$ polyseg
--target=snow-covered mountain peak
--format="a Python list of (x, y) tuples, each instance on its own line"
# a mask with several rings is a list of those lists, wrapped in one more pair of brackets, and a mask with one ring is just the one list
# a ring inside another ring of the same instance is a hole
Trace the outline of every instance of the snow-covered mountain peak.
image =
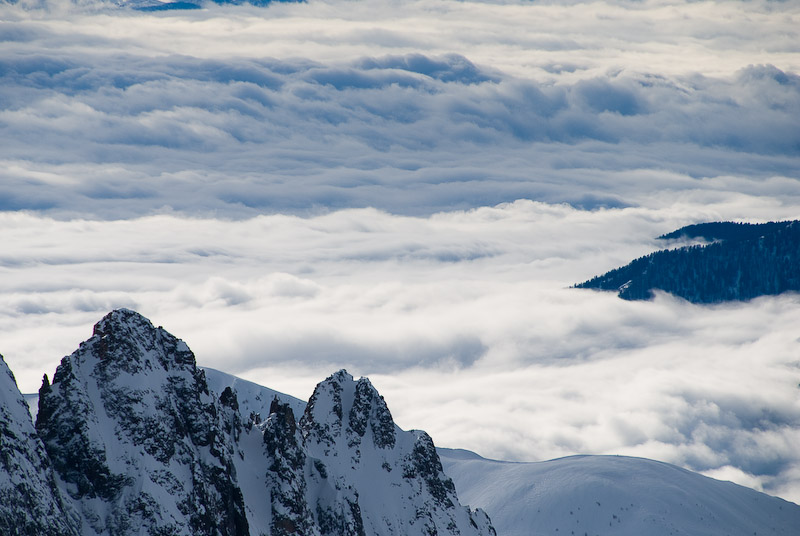
[(733, 484), (720, 482), (659, 462), (629, 458), (586, 456), (529, 464), (490, 461), (465, 451), (439, 451), (425, 431), (403, 431), (394, 424), (386, 403), (367, 378), (356, 380), (343, 369), (319, 383), (308, 403), (218, 371), (199, 369), (187, 345), (135, 312), (123, 309), (111, 312), (96, 325), (93, 335), (59, 365), (52, 383), (45, 381), (40, 391), (40, 408), (35, 431), (12, 375), (0, 356), (0, 534), (55, 536), (127, 536), (150, 534), (177, 536), (431, 536), (490, 536), (496, 533), (486, 513), (462, 506), (456, 494), (494, 514), (501, 534), (710, 534), (746, 536), (764, 532), (795, 536), (800, 522), (800, 507)]
[(127, 308), (118, 308), (110, 312), (94, 325), (93, 334), (101, 334), (108, 331), (115, 326), (121, 326), (125, 325), (134, 328), (138, 327), (142, 329), (154, 329), (150, 320), (137, 312)]
[(317, 385), (299, 424), (306, 450), (324, 469), (324, 478), (342, 498), (335, 503), (346, 502), (358, 508), (359, 514), (352, 517), (362, 524), (368, 534), (395, 534), (398, 529), (404, 534), (494, 534), (487, 514), (460, 506), (453, 483), (444, 473), (432, 440), (425, 432), (400, 430), (395, 424), (385, 401), (366, 377), (356, 381), (346, 370), (339, 370)]
[(306, 439), (327, 445), (328, 449), (334, 445), (343, 433), (346, 437), (347, 449), (357, 448), (366, 437), (373, 446), (380, 448), (390, 448), (395, 445), (396, 427), (385, 401), (368, 379), (363, 377), (356, 381), (346, 370), (342, 369), (318, 384), (311, 397), (301, 421), (301, 428)]
[(344, 370), (340, 370), (317, 385), (307, 405), (300, 423), (303, 436), (307, 441), (325, 445), (328, 449), (336, 444), (336, 440), (342, 433), (344, 414), (342, 391), (353, 383), (353, 377)]
[(103, 339), (109, 338), (121, 341), (137, 342), (148, 347), (152, 347), (154, 343), (156, 329), (148, 319), (136, 312), (129, 309), (122, 308), (112, 311), (95, 324), (93, 328), (93, 336)]
[(356, 384), (354, 400), (349, 413), (349, 429), (362, 437), (371, 432), (373, 444), (379, 448), (390, 448), (395, 446), (396, 427), (384, 399), (372, 385), (368, 378), (360, 378)]
[(167, 370), (186, 367), (195, 368), (195, 357), (184, 342), (176, 338), (160, 327), (156, 328), (148, 319), (136, 312), (128, 309), (118, 309), (109, 313), (93, 327), (93, 337), (84, 343), (93, 346), (92, 354), (102, 361), (114, 360), (114, 365), (110, 365), (112, 369), (118, 368), (134, 374), (142, 367), (150, 369), (155, 366)]
[(90, 529), (100, 534), (137, 534), (143, 528), (150, 533), (189, 534), (219, 534), (215, 526), (223, 523), (232, 535), (247, 530), (241, 494), (236, 495), (232, 459), (237, 416), (209, 392), (203, 371), (196, 367), (194, 355), (183, 342), (132, 310), (115, 310), (95, 325), (93, 335), (72, 354), (63, 359), (51, 382), (42, 384), (36, 426), (54, 466)]

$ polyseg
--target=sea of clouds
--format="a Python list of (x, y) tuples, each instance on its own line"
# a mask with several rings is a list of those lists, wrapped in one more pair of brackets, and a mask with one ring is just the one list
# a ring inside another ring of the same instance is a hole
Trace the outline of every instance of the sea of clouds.
[(114, 307), (132, 307), (188, 342), (199, 362), (307, 399), (315, 383), (339, 368), (372, 378), (401, 427), (426, 429), (441, 446), (468, 448), (495, 459), (536, 460), (577, 453), (628, 454), (660, 459), (800, 502), (800, 296), (792, 295), (702, 307), (660, 293), (650, 302), (625, 302), (610, 294), (571, 289), (573, 285), (664, 246), (654, 237), (690, 223), (719, 220), (758, 221), (798, 218), (800, 206), (800, 7), (790, 2), (499, 2), (334, 0), (258, 7), (208, 5), (204, 10), (146, 13), (98, 2), (23, 2), (0, 5), (0, 350), (28, 393), (91, 333), (91, 325)]

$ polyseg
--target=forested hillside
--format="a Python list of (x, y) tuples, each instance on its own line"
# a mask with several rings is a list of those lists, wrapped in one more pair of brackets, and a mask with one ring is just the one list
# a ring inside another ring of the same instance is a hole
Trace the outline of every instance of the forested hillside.
[(618, 291), (620, 298), (631, 300), (650, 299), (653, 289), (660, 289), (695, 303), (710, 303), (734, 300), (747, 300), (760, 296), (800, 290), (800, 223), (796, 221), (756, 224), (720, 222), (690, 225), (658, 238), (664, 239), (704, 239), (705, 243), (658, 251), (635, 260), (625, 266), (576, 285), (577, 288), (589, 288)]

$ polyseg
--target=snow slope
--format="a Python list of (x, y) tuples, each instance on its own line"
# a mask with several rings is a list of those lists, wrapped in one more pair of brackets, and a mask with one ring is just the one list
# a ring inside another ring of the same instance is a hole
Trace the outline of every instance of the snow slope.
[(276, 396), (281, 403), (289, 405), (296, 417), (302, 416), (306, 406), (306, 401), (294, 397), (237, 377), (218, 370), (206, 367), (201, 367), (204, 371), (209, 389), (216, 393), (222, 393), (228, 386), (236, 392), (240, 412), (243, 417), (247, 417), (252, 413), (265, 418), (269, 415), (270, 406)]
[(573, 456), (544, 462), (512, 463), (485, 459), (469, 451), (438, 449), (445, 470), (453, 479), (462, 502), (483, 508), (489, 513), (499, 536), (536, 536), (540, 535), (583, 536), (757, 536), (761, 535), (800, 536), (800, 506), (732, 483), (717, 480), (668, 464), (647, 459), (617, 456)]

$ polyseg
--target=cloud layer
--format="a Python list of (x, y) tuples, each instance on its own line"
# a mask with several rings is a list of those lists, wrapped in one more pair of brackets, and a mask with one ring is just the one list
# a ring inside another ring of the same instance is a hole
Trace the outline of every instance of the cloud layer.
[(577, 453), (631, 454), (665, 460), (800, 501), (798, 317), (800, 300), (794, 295), (716, 306), (694, 306), (663, 295), (648, 303), (624, 302), (611, 295), (567, 288), (658, 248), (653, 238), (687, 224), (713, 220), (762, 221), (797, 217), (800, 204), (800, 60), (797, 49), (800, 8), (790, 2), (543, 2), (529, 3), (338, 1), (259, 7), (246, 6), (146, 15), (95, 2), (22, 2), (0, 6), (0, 348), (25, 391), (34, 391), (109, 309), (125, 306), (138, 310), (188, 342), (201, 364), (231, 372), (305, 399), (318, 381), (340, 366), (372, 378), (402, 426), (427, 429), (440, 445), (470, 448), (490, 457), (532, 460)]
[[(746, 16), (762, 26), (797, 34), (784, 20), (795, 15), (792, 6), (749, 5), (730, 13), (732, 20), (724, 30), (717, 21), (702, 30), (691, 23), (679, 35), (655, 32), (648, 42), (642, 32), (674, 24), (664, 5), (654, 4), (642, 14), (616, 5), (595, 4), (557, 40), (565, 16), (573, 16), (579, 7), (448, 3), (402, 5), (403, 16), (419, 30), (401, 32), (406, 39), (393, 39), (383, 33), (400, 6), (371, 2), (320, 26), (320, 18), (343, 6), (313, 2), (310, 6), (213, 8), (202, 12), (156, 15), (116, 11), (55, 16), (48, 12), (5, 9), (19, 19), (8, 23), (1, 64), (0, 126), (4, 142), (0, 209), (45, 211), (59, 217), (123, 218), (161, 212), (250, 217), (264, 211), (311, 214), (330, 208), (377, 207), (394, 213), (426, 215), (437, 211), (495, 204), (524, 198), (567, 203), (582, 207), (638, 205), (662, 190), (727, 188), (722, 177), (737, 176), (750, 194), (768, 180), (796, 203), (796, 172), (800, 160), (800, 78), (785, 38), (770, 37), (773, 50), (752, 61), (752, 39), (729, 34)], [(686, 53), (697, 59), (723, 58), (727, 70), (697, 71), (698, 65), (683, 58), (665, 72), (657, 70)], [(708, 22), (704, 6), (680, 6), (694, 23)], [(524, 24), (541, 15), (555, 24), (545, 38), (541, 20), (533, 33)], [(481, 32), (455, 35), (486, 15)], [(597, 42), (611, 43), (611, 51), (597, 55)], [(653, 61), (646, 66), (630, 57), (642, 54)], [(707, 40), (689, 52), (699, 33)], [(604, 21), (590, 32), (587, 21)]]
[[(311, 218), (277, 215), (234, 221), (157, 216), (134, 220), (65, 222), (19, 213), (0, 215), (3, 242), (0, 322), (5, 356), (25, 391), (37, 389), (42, 372), (52, 373), (60, 356), (71, 352), (106, 311), (119, 306), (133, 307), (187, 341), (201, 363), (306, 398), (317, 381), (340, 367), (371, 377), (388, 402), (401, 426), (427, 429), (441, 445), (470, 448), (488, 456), (509, 459), (545, 459), (573, 453), (621, 453), (661, 459), (796, 499), (798, 458), (795, 447), (800, 429), (796, 324), (800, 319), (800, 301), (796, 295), (762, 299), (749, 303), (700, 307), (663, 295), (652, 302), (627, 302), (605, 293), (568, 289), (570, 284), (657, 247), (652, 238), (686, 222), (675, 214), (705, 212), (724, 220), (739, 212), (743, 201), (736, 196), (727, 203), (589, 211), (529, 201), (420, 218), (394, 215), (370, 209), (340, 211)], [(756, 207), (760, 200), (750, 198), (744, 205)]]

